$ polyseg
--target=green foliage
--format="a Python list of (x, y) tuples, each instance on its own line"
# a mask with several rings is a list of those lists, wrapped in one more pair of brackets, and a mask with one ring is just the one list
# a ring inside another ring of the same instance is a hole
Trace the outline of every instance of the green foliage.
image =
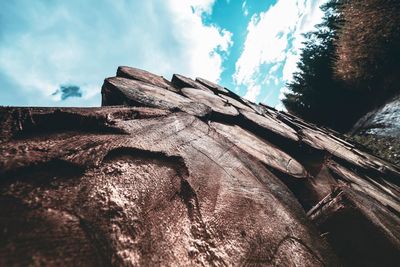
[[(395, 12), (381, 13), (375, 10), (386, 10), (391, 5), (400, 7), (399, 0), (362, 0), (358, 1), (342, 0), (332, 0), (322, 7), (325, 15), (321, 24), (317, 25), (316, 31), (307, 33), (300, 60), (297, 65), (299, 70), (288, 85), (290, 90), (283, 102), (288, 111), (314, 123), (330, 127), (339, 131), (346, 131), (365, 113), (375, 105), (380, 104), (388, 94), (380, 99), (375, 92), (382, 86), (383, 76), (387, 80), (387, 73), (398, 73), (400, 69), (397, 67), (399, 48), (398, 44), (399, 26), (399, 9)], [(393, 17), (390, 23), (384, 22), (388, 14)], [(388, 27), (380, 33), (378, 27)], [(376, 8), (380, 4), (386, 7)], [(372, 28), (367, 31), (364, 26)], [(374, 26), (375, 21), (380, 25)]]
[(396, 165), (400, 167), (400, 144), (397, 137), (382, 136), (363, 134), (364, 135), (345, 136), (346, 140), (354, 144), (358, 144), (362, 150), (364, 150), (371, 154), (375, 155)]
[(339, 37), (337, 43), (337, 53), (338, 57), (335, 63), (335, 70), (337, 77), (346, 82), (353, 90), (368, 91), (371, 93), (371, 98), (386, 98), (400, 89), (399, 77), (400, 69), (399, 61), (400, 61), (400, 0), (363, 0), (353, 1), (347, 0), (341, 11), (344, 22), (343, 26), (339, 31)]
[(317, 26), (317, 30), (306, 34), (306, 39), (304, 49), (302, 50), (301, 59), (298, 63), (298, 72), (294, 74), (293, 81), (287, 85), (291, 92), (286, 94), (286, 98), (283, 102), (288, 111), (315, 123), (325, 125), (338, 130), (342, 130), (348, 127), (351, 121), (355, 120), (354, 116), (348, 117), (348, 113), (351, 108), (352, 102), (354, 98), (353, 93), (345, 89), (343, 84), (334, 76), (333, 71), (335, 56), (335, 42), (338, 37), (338, 29), (341, 23), (341, 17), (339, 11), (340, 5), (340, 1), (335, 0), (328, 3), (322, 7), (325, 13), (323, 22)]

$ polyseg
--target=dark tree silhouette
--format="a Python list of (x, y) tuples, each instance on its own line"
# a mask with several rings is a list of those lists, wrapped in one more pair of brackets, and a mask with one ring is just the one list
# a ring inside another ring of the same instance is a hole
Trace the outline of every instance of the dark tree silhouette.
[(337, 60), (335, 63), (335, 70), (337, 77), (344, 81), (354, 90), (358, 90), (369, 97), (365, 97), (365, 100), (373, 102), (369, 104), (380, 104), (393, 94), (398, 92), (400, 88), (399, 78), (400, 68), (400, 1), (396, 0), (365, 0), (351, 1), (347, 0), (341, 11), (344, 21), (343, 27), (341, 28), (337, 44)]
[(288, 111), (315, 123), (333, 128), (340, 131), (345, 131), (352, 127), (356, 120), (376, 105), (381, 104), (397, 90), (398, 91), (400, 87), (398, 80), (399, 69), (400, 2), (396, 0), (362, 0), (358, 1), (338, 0), (332, 0), (320, 8), (325, 12), (322, 24), (317, 25), (316, 31), (305, 34), (306, 38), (298, 66), (299, 71), (294, 74), (294, 79), (287, 85), (290, 90), (283, 102)]
[[(301, 58), (297, 65), (299, 70), (294, 75), (293, 80), (287, 85), (291, 92), (287, 93), (283, 102), (288, 111), (300, 116), (308, 120), (318, 124), (326, 125), (335, 129), (342, 130), (346, 129), (355, 118), (346, 116), (351, 108), (354, 93), (345, 89), (343, 83), (333, 75), (333, 71), (335, 56), (335, 42), (338, 38), (338, 30), (341, 24), (342, 18), (339, 11), (341, 3), (337, 0), (333, 0), (321, 7), (325, 13), (322, 24), (317, 25), (316, 31), (305, 34), (306, 40), (301, 54)], [(337, 103), (341, 103), (339, 107)]]

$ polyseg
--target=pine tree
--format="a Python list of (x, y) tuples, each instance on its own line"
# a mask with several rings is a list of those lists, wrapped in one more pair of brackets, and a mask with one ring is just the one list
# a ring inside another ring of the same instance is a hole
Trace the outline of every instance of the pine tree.
[(344, 130), (348, 128), (358, 115), (352, 114), (348, 114), (353, 107), (354, 93), (346, 89), (343, 83), (335, 77), (333, 69), (336, 56), (335, 49), (335, 43), (338, 38), (338, 30), (340, 27), (342, 18), (340, 14), (341, 0), (333, 0), (321, 7), (325, 14), (323, 22), (316, 27), (316, 31), (305, 34), (306, 39), (298, 66), (299, 71), (294, 74), (293, 81), (287, 85), (290, 90), (283, 102), (288, 111), (300, 116), (315, 123), (325, 125), (338, 130)]
[(356, 120), (377, 105), (381, 104), (390, 97), (400, 91), (400, 63), (400, 0), (332, 0), (322, 7), (325, 14), (322, 24), (317, 25), (316, 31), (305, 34), (306, 39), (298, 66), (299, 71), (295, 73), (293, 81), (287, 85), (290, 90), (283, 102), (288, 111), (315, 123), (333, 128), (340, 131), (345, 131), (352, 127)]
[(379, 100), (383, 101), (392, 94), (397, 93), (400, 89), (399, 77), (400, 71), (400, 0), (363, 0), (353, 1), (347, 0), (342, 9), (342, 14), (344, 21), (343, 27), (341, 28), (337, 44), (337, 53), (338, 57), (335, 66), (335, 71), (338, 78), (346, 82), (353, 90), (357, 90), (362, 94), (366, 95), (365, 100), (370, 100), (371, 104), (376, 103), (380, 104)]

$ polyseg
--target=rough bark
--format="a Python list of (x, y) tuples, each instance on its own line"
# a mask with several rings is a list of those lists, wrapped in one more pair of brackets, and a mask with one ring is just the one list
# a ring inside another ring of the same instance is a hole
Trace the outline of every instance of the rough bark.
[[(0, 266), (48, 265), (125, 266), (230, 266), (234, 265), (263, 266), (396, 266), (400, 259), (400, 193), (398, 168), (355, 147), (330, 130), (316, 127), (288, 114), (243, 100), (231, 92), (227, 94), (204, 82), (206, 90), (198, 88), (195, 81), (175, 75), (174, 90), (159, 76), (139, 70), (123, 67), (118, 72), (120, 77), (106, 79), (102, 89), (103, 108), (0, 108)], [(222, 96), (226, 95), (248, 108), (242, 109)]]

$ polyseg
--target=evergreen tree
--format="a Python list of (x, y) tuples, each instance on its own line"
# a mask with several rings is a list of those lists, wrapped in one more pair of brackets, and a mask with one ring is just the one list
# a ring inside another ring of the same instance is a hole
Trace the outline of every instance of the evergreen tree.
[(354, 90), (358, 90), (361, 94), (365, 95), (366, 104), (380, 103), (400, 90), (399, 76), (400, 72), (400, 0), (363, 0), (353, 1), (347, 0), (341, 11), (343, 17), (344, 23), (341, 29), (337, 43), (337, 53), (338, 57), (335, 64), (335, 71), (338, 78), (344, 81)]
[(351, 109), (352, 101), (354, 97), (351, 91), (346, 90), (340, 80), (336, 79), (333, 71), (335, 56), (335, 42), (338, 38), (338, 30), (341, 24), (341, 17), (340, 13), (341, 1), (337, 0), (333, 0), (321, 7), (325, 14), (323, 22), (316, 27), (316, 31), (305, 34), (306, 41), (302, 50), (300, 61), (297, 64), (299, 71), (295, 73), (292, 81), (288, 85), (290, 92), (286, 94), (286, 98), (283, 102), (288, 111), (315, 123), (325, 125), (338, 130), (345, 130), (355, 119), (353, 115), (348, 116), (347, 112)]
[(356, 120), (377, 105), (382, 104), (388, 97), (399, 92), (400, 88), (399, 75), (400, 67), (399, 63), (400, 57), (400, 0), (331, 0), (321, 8), (326, 13), (321, 24), (317, 25), (316, 31), (305, 34), (306, 39), (298, 66), (299, 71), (294, 74), (293, 81), (287, 85), (290, 90), (283, 102), (288, 111), (315, 123), (333, 128), (340, 131), (345, 131), (352, 127)]

